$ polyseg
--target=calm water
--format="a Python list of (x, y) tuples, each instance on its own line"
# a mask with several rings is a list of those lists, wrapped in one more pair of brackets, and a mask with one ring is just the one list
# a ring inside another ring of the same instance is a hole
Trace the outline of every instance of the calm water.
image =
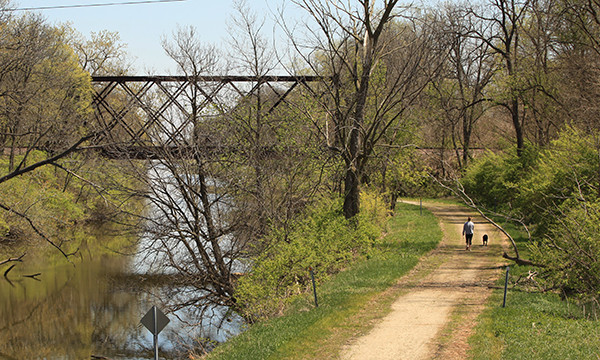
[[(0, 275), (0, 359), (90, 359), (92, 355), (118, 359), (152, 359), (152, 334), (140, 324), (140, 320), (153, 305), (165, 309), (174, 299), (165, 294), (165, 289), (151, 284), (142, 286), (139, 278), (128, 276), (135, 267), (134, 257), (118, 255), (106, 250), (82, 251), (83, 256), (73, 260), (74, 265), (68, 263), (54, 250), (46, 248), (28, 249), (25, 263), (16, 266), (8, 275), (8, 280)], [(183, 357), (181, 351), (192, 345), (197, 338), (203, 337), (222, 342), (242, 328), (241, 320), (228, 317), (222, 327), (215, 326), (216, 321), (220, 323), (224, 309), (212, 309), (213, 315), (199, 320), (193, 313), (193, 308), (167, 314), (171, 321), (159, 336), (161, 358), (174, 359)], [(37, 281), (22, 275), (40, 273)], [(90, 239), (88, 243), (100, 243), (100, 238)], [(2, 273), (9, 267), (5, 265), (0, 269)]]

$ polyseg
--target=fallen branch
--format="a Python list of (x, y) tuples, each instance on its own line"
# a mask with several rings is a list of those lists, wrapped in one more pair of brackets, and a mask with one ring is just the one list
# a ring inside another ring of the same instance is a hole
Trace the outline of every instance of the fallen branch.
[[(443, 183), (433, 175), (429, 174), (429, 176), (441, 186), (450, 191), (460, 198), (467, 206), (475, 210), (485, 219), (505, 235), (509, 240), (516, 255), (515, 257), (509, 256), (506, 252), (503, 254), (503, 258), (513, 261), (518, 265), (543, 267), (542, 265), (536, 264), (529, 260), (521, 259), (518, 250), (516, 243), (510, 234), (503, 228), (484, 213), (466, 193), (461, 183), (457, 179), (458, 191)], [(529, 235), (529, 231), (525, 225), (521, 221), (521, 223), (525, 228)]]
[(1, 261), (0, 262), (0, 266), (10, 262), (23, 262), (23, 258), (26, 254), (25, 252), (24, 254), (16, 258), (11, 258)]
[(4, 273), (5, 274), (3, 274), (6, 279), (8, 274), (16, 265), (17, 264), (14, 264), (8, 268)]
[(34, 273), (36, 274), (24, 275), (22, 276), (25, 277), (26, 277), (34, 279), (39, 281), (41, 280), (36, 277), (42, 274), (40, 273)]
[(70, 262), (70, 257), (76, 254), (79, 249), (72, 253), (66, 253), (59, 245), (54, 242), (39, 229), (34, 223), (32, 219), (27, 216), (27, 215), (1, 203), (0, 204), (0, 209), (3, 209), (20, 217), (29, 223), (29, 226), (44, 240), (55, 248)]

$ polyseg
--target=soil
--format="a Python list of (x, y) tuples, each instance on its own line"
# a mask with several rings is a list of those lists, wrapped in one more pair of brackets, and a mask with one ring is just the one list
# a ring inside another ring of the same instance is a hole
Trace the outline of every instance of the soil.
[[(444, 238), (440, 245), (421, 262), (417, 268), (401, 280), (398, 286), (407, 287), (407, 291), (394, 302), (390, 313), (377, 321), (370, 332), (351, 341), (342, 352), (341, 359), (411, 359), (465, 359), (469, 348), (467, 340), (485, 303), (502, 271), (505, 261), (501, 256), (507, 241), (502, 234), (489, 223), (462, 207), (437, 203), (423, 203), (424, 207), (431, 211), (438, 217), (444, 233)], [(475, 223), (475, 233), (471, 251), (466, 251), (464, 240), (461, 236), (463, 224), (470, 215)], [(483, 233), (489, 235), (489, 246), (483, 246), (482, 240)]]

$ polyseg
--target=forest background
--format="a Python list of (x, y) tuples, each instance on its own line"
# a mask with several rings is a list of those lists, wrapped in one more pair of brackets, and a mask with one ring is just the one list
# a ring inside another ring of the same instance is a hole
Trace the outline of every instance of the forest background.
[[(539, 286), (584, 301), (598, 301), (600, 290), (600, 243), (597, 238), (600, 216), (599, 58), (600, 54), (600, 4), (594, 1), (562, 0), (495, 0), (473, 4), (449, 3), (433, 8), (419, 8), (390, 0), (376, 2), (290, 1), (307, 15), (297, 22), (286, 20), (285, 13), (272, 14), (288, 38), (287, 48), (274, 48), (263, 28), (264, 21), (238, 2), (227, 46), (202, 44), (193, 26), (179, 28), (163, 40), (163, 49), (192, 84), (205, 75), (240, 75), (262, 77), (270, 75), (316, 75), (320, 81), (289, 90), (257, 81), (251, 89), (216, 97), (204, 108), (206, 88), (192, 86), (179, 91), (185, 107), (167, 111), (169, 125), (146, 128), (142, 110), (125, 113), (131, 132), (112, 121), (98, 121), (91, 75), (129, 75), (128, 55), (117, 33), (106, 31), (83, 37), (67, 25), (50, 25), (38, 14), (16, 15), (7, 0), (0, 1), (0, 140), (4, 145), (0, 183), (0, 235), (7, 268), (26, 260), (20, 246), (48, 243), (71, 262), (83, 244), (71, 231), (82, 224), (118, 223), (124, 230), (150, 238), (145, 250), (152, 255), (155, 271), (176, 271), (178, 282), (194, 289), (198, 295), (180, 306), (195, 306), (200, 314), (215, 305), (228, 306), (251, 323), (280, 313), (293, 295), (309, 290), (308, 269), (314, 269), (321, 278), (336, 272), (357, 258), (368, 258), (400, 196), (458, 196), (487, 216), (501, 217), (525, 226), (531, 238), (525, 244), (532, 258), (523, 259), (516, 244), (506, 258), (540, 267)], [(128, 135), (144, 128), (141, 140), (154, 141), (159, 157), (151, 162), (137, 160), (124, 150), (132, 140)], [(159, 142), (167, 136), (190, 151), (175, 156), (167, 144)], [(129, 104), (125, 89), (107, 98), (115, 107)], [(102, 148), (122, 153), (118, 161), (102, 158)], [(165, 93), (147, 93), (159, 102)]]

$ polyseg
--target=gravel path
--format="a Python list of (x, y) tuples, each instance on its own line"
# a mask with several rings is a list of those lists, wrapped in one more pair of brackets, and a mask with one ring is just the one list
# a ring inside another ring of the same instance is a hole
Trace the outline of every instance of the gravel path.
[[(369, 333), (352, 341), (343, 351), (341, 359), (408, 359), (465, 359), (468, 348), (466, 340), (471, 331), (477, 316), (483, 309), (483, 304), (491, 292), (490, 287), (500, 275), (502, 247), (506, 240), (493, 226), (461, 207), (436, 203), (422, 204), (439, 218), (444, 234), (444, 238), (440, 246), (421, 262), (417, 268), (401, 281), (403, 286), (409, 287), (409, 291), (400, 297), (393, 303), (391, 312), (377, 323)], [(474, 217), (475, 229), (472, 251), (466, 251), (464, 241), (461, 236), (462, 226), (468, 216)], [(482, 246), (482, 237), (485, 232), (490, 236), (490, 244), (486, 247)], [(442, 331), (452, 318), (451, 331)]]

